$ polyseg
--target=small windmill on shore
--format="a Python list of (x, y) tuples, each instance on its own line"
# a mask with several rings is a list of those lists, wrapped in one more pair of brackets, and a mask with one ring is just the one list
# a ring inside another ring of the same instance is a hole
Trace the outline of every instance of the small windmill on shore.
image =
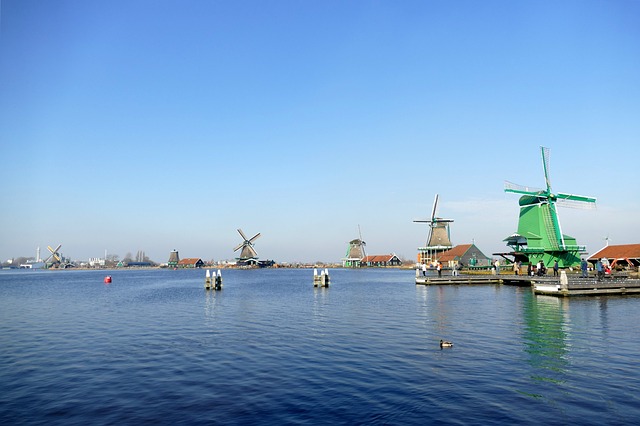
[(345, 258), (343, 258), (343, 267), (358, 267), (362, 266), (362, 262), (366, 255), (366, 249), (365, 251), (366, 242), (362, 238), (361, 230), (360, 229), (360, 225), (358, 225), (359, 238), (351, 240), (349, 244)]
[(449, 225), (454, 220), (441, 218), (436, 216), (439, 197), (440, 195), (436, 194), (434, 200), (432, 211), (430, 218), (426, 220), (414, 220), (415, 223), (425, 223), (429, 224), (429, 231), (425, 246), (418, 248), (418, 263), (425, 264), (429, 264), (437, 260), (440, 254), (452, 248), (452, 244), (450, 238), (450, 230)]
[(47, 246), (47, 248), (51, 254), (44, 260), (45, 268), (59, 267), (62, 263), (62, 257), (59, 252), (62, 245), (63, 244), (59, 244), (55, 249), (52, 249), (51, 246)]
[(519, 200), (520, 210), (517, 233), (511, 235), (504, 240), (513, 251), (514, 260), (535, 263), (541, 260), (548, 266), (557, 260), (561, 267), (567, 267), (574, 266), (580, 263), (580, 255), (585, 253), (585, 247), (577, 245), (576, 239), (563, 233), (561, 227), (556, 205), (573, 208), (592, 209), (596, 207), (596, 198), (572, 194), (552, 192), (549, 171), (549, 149), (540, 146), (546, 189), (538, 189), (514, 184), (506, 181), (504, 191), (521, 195)]
[(233, 251), (237, 251), (241, 249), (240, 255), (237, 259), (239, 265), (245, 266), (256, 265), (258, 262), (258, 255), (256, 251), (253, 246), (255, 241), (262, 235), (259, 233), (255, 234), (252, 238), (248, 239), (241, 229), (237, 229), (238, 233), (240, 234), (244, 241), (237, 246), (236, 246)]

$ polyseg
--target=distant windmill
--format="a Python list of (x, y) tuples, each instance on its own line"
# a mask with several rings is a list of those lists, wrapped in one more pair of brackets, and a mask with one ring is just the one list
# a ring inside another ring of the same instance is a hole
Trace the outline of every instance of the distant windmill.
[(585, 252), (585, 246), (577, 246), (576, 239), (563, 233), (561, 228), (556, 205), (575, 208), (591, 209), (595, 208), (596, 198), (564, 193), (552, 193), (549, 172), (549, 148), (541, 147), (541, 152), (546, 189), (537, 189), (514, 184), (510, 182), (505, 182), (505, 192), (517, 193), (522, 195), (519, 200), (520, 212), (517, 232), (504, 240), (514, 251), (515, 257), (525, 261), (535, 262), (542, 260), (546, 266), (557, 260), (562, 268), (580, 264), (580, 254)]
[(62, 258), (60, 254), (58, 252), (61, 247), (61, 243), (54, 249), (52, 249), (51, 246), (47, 246), (48, 249), (51, 254), (46, 258), (44, 262), (46, 267), (49, 268), (53, 266), (54, 265), (60, 265), (62, 262)]
[(425, 247), (418, 247), (419, 254), (418, 263), (429, 263), (437, 259), (439, 254), (452, 248), (452, 244), (450, 238), (450, 231), (449, 224), (454, 221), (451, 219), (444, 219), (436, 216), (439, 196), (440, 195), (436, 194), (434, 200), (432, 211), (430, 218), (426, 220), (414, 220), (415, 223), (429, 223), (429, 232), (427, 238)]
[(244, 241), (237, 246), (233, 251), (237, 251), (241, 249), (240, 255), (237, 259), (239, 263), (244, 264), (257, 263), (258, 255), (253, 246), (254, 242), (262, 235), (258, 233), (252, 237), (253, 238), (248, 239), (241, 229), (237, 229), (238, 233), (240, 234)]
[(360, 230), (360, 226), (358, 224), (359, 239), (350, 240), (346, 255), (343, 261), (343, 266), (348, 267), (357, 267), (361, 266), (361, 262), (366, 256), (365, 245), (366, 247), (366, 242), (362, 239), (362, 235)]

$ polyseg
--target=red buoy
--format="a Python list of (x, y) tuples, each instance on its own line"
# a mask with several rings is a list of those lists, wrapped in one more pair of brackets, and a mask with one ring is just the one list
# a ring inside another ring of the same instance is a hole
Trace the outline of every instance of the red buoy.
[(104, 283), (111, 283), (112, 281), (112, 277), (110, 276), (106, 276), (104, 279)]

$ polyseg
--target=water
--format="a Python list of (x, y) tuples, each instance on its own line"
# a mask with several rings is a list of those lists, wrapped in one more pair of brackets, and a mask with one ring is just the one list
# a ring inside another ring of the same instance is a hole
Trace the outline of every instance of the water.
[[(113, 284), (103, 284), (104, 271), (0, 271), (0, 424), (422, 424), (613, 424), (636, 424), (640, 416), (640, 335), (638, 328), (640, 297), (624, 297), (563, 299), (533, 295), (529, 289), (503, 286), (415, 286), (413, 271), (391, 270), (333, 270), (331, 288), (313, 289), (311, 270), (223, 270), (224, 288), (221, 292), (204, 291), (204, 271), (168, 270), (112, 271)], [(440, 338), (455, 342), (452, 349), (439, 349)]]

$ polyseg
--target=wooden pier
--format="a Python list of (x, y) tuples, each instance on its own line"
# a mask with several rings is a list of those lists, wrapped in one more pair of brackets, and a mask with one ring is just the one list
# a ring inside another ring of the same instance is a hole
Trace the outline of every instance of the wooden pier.
[(511, 285), (529, 287), (537, 294), (565, 297), (577, 296), (620, 295), (640, 294), (640, 279), (631, 279), (624, 276), (608, 276), (600, 280), (595, 277), (583, 278), (572, 276), (568, 277), (564, 274), (563, 278), (559, 277), (514, 275), (488, 275), (463, 274), (456, 276), (450, 275), (438, 277), (434, 276), (416, 276), (415, 281), (416, 285)]
[(456, 276), (450, 275), (438, 277), (436, 276), (416, 276), (415, 283), (419, 285), (494, 285), (499, 284), (521, 286), (530, 286), (534, 283), (558, 283), (560, 279), (546, 277), (518, 275), (465, 274), (461, 274)]
[(567, 283), (559, 282), (555, 284), (534, 284), (533, 289), (534, 293), (544, 295), (549, 295), (562, 297), (583, 296), (622, 295), (640, 294), (640, 279), (635, 279), (608, 277), (600, 280), (593, 278), (569, 278)]

